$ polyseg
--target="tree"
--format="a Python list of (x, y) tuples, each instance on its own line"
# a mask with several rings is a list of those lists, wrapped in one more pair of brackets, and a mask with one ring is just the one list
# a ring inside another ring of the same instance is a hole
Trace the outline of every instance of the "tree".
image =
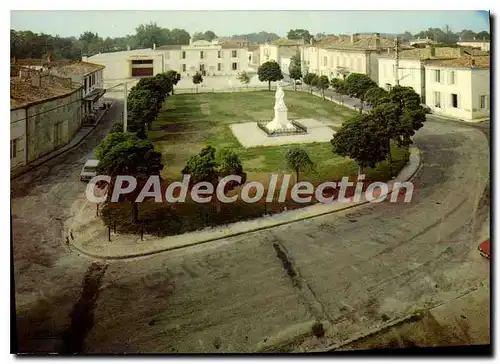
[(422, 127), (426, 119), (425, 111), (421, 105), (419, 95), (410, 87), (396, 86), (380, 100), (376, 104), (370, 113), (376, 122), (383, 127), (388, 138), (388, 161), (392, 176), (392, 158), (390, 148), (390, 140), (395, 141), (398, 146), (403, 147), (408, 147), (413, 143), (412, 138), (416, 131)]
[(489, 41), (490, 39), (490, 33), (486, 31), (482, 31), (476, 34), (476, 40), (482, 40), (484, 39)]
[(250, 83), (250, 78), (246, 71), (242, 71), (242, 72), (238, 74), (237, 78), (240, 82), (246, 86)]
[(198, 84), (201, 84), (203, 82), (203, 78), (201, 73), (197, 71), (195, 75), (193, 75), (192, 80), (193, 84), (197, 85), (196, 86), (196, 92), (198, 92)]
[(330, 86), (330, 82), (327, 76), (325, 75), (323, 75), (319, 77), (316, 83), (316, 85), (321, 91), (323, 99), (325, 99), (325, 96), (324, 91)]
[(369, 114), (359, 114), (354, 118), (344, 123), (331, 140), (334, 154), (350, 158), (356, 161), (358, 168), (358, 175), (364, 174), (364, 167), (375, 167), (377, 163), (386, 159), (388, 148), (387, 137), (385, 133), (385, 129)]
[(169, 44), (176, 45), (185, 45), (189, 44), (190, 40), (190, 35), (186, 30), (177, 28), (175, 28), (170, 31), (170, 39)]
[(158, 113), (160, 108), (158, 103), (156, 102), (154, 93), (150, 90), (137, 88), (139, 89), (133, 89), (128, 96), (127, 100), (127, 104), (128, 114), (131, 120), (135, 123), (143, 124), (147, 124), (149, 129), (151, 129), (152, 122), (154, 121)]
[(365, 97), (366, 92), (372, 87), (377, 86), (377, 85), (368, 75), (364, 74), (356, 73), (352, 73), (346, 78), (345, 83), (345, 89), (350, 97), (356, 98), (360, 100), (360, 113), (362, 113), (363, 108), (363, 104)]
[(170, 34), (168, 30), (160, 27), (154, 22), (150, 22), (149, 24), (143, 24), (139, 25), (136, 29), (136, 38), (139, 46), (146, 48), (152, 48), (155, 43), (158, 46), (168, 44)]
[(331, 85), (335, 92), (341, 96), (341, 102), (343, 102), (343, 96), (346, 95), (347, 95), (347, 91), (345, 87), (345, 80), (337, 78), (333, 78), (331, 81)]
[(296, 90), (296, 81), (302, 78), (300, 55), (299, 54), (291, 57), (291, 60), (289, 68), (289, 74), (290, 78), (294, 80), (294, 90)]
[(307, 43), (309, 43), (312, 36), (309, 32), (308, 30), (302, 29), (292, 29), (288, 31), (287, 36), (288, 39), (302, 39)]
[(112, 127), (109, 133), (118, 133), (123, 132), (123, 123), (121, 122), (115, 122)]
[[(199, 154), (190, 157), (184, 169), (182, 170), (182, 174), (187, 174), (191, 176), (190, 181), (191, 186), (201, 182), (208, 182), (214, 186), (214, 196), (221, 178), (231, 175), (237, 175), (243, 178), (241, 183), (234, 181), (228, 182), (225, 186), (225, 193), (246, 182), (246, 174), (243, 169), (240, 159), (236, 154), (228, 150), (223, 150), (218, 153), (214, 147), (210, 146), (206, 146)], [(216, 203), (217, 211), (220, 210), (219, 202), (216, 198)]]
[(177, 85), (177, 83), (181, 80), (181, 76), (177, 71), (173, 70), (169, 70), (165, 73), (166, 75), (166, 76), (170, 81), (172, 88), (172, 95), (174, 95), (174, 88), (173, 86)]
[(296, 174), (296, 182), (299, 182), (299, 171), (307, 172), (312, 168), (314, 164), (310, 159), (306, 151), (303, 149), (296, 147), (287, 150), (285, 156), (288, 167), (293, 170)]
[(274, 33), (268, 33), (264, 31), (262, 31), (258, 33), (252, 33), (236, 35), (231, 36), (231, 39), (244, 40), (246, 40), (251, 43), (261, 44), (278, 40), (280, 39), (280, 36)]
[(374, 86), (367, 90), (365, 94), (365, 99), (366, 103), (373, 107), (375, 107), (381, 104), (388, 102), (388, 92), (382, 88), (377, 86)]
[(303, 80), (304, 83), (309, 86), (310, 93), (312, 93), (312, 88), (314, 85), (315, 80), (317, 79), (317, 75), (314, 73), (309, 73), (309, 72), (304, 75)]
[(199, 32), (194, 33), (193, 36), (193, 41), (202, 40), (211, 41), (216, 38), (217, 38), (216, 34), (213, 31), (209, 30), (203, 33)]
[(132, 134), (128, 133), (124, 133), (121, 131), (116, 132), (112, 132), (108, 134), (104, 140), (100, 143), (96, 149), (95, 155), (98, 160), (102, 160), (110, 150), (117, 145), (124, 142), (132, 140)]
[(161, 163), (161, 153), (155, 151), (152, 143), (145, 140), (137, 140), (131, 139), (118, 144), (109, 150), (99, 162), (98, 167), (98, 173), (107, 175), (111, 177), (110, 187), (108, 190), (108, 198), (112, 197), (117, 175), (124, 175), (136, 177), (137, 185), (135, 191), (121, 198), (124, 200), (133, 201), (133, 206), (132, 215), (134, 224), (138, 221), (138, 205), (135, 201), (138, 194), (141, 191), (144, 184), (150, 176), (160, 175), (163, 166)]
[(258, 77), (259, 81), (264, 82), (268, 82), (269, 92), (271, 89), (271, 82), (275, 82), (284, 79), (283, 75), (279, 65), (276, 61), (267, 61), (261, 65), (258, 69)]

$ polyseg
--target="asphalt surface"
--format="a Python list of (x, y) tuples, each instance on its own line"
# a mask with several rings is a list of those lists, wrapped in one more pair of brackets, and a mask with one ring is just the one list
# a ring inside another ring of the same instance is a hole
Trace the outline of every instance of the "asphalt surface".
[[(62, 227), (64, 221), (72, 215), (71, 207), (75, 199), (82, 199), (85, 187), (78, 178), (82, 165), (122, 111), (118, 101), (87, 139), (74, 150), (32, 171), (12, 183), (12, 222), (18, 337), (21, 351), (54, 351), (69, 350), (66, 343), (72, 340), (89, 352), (244, 352), (284, 347), (304, 350), (327, 347), (348, 337), (419, 309), (440, 304), (473, 289), (489, 278), (489, 264), (477, 254), (477, 236), (488, 213), (488, 204), (481, 199), (489, 172), (489, 146), (484, 133), (471, 126), (429, 118), (425, 126), (415, 137), (416, 145), (422, 150), (423, 167), (414, 180), (416, 192), (411, 203), (380, 203), (204, 245), (123, 262), (95, 262), (98, 266), (68, 249)], [(305, 338), (295, 340), (315, 321), (326, 321), (327, 334), (323, 339)]]

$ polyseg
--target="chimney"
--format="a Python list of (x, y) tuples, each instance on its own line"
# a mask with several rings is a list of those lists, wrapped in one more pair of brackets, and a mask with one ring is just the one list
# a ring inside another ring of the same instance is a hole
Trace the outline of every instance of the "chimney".
[(154, 42), (153, 46), (153, 50), (157, 49), (156, 48), (156, 44)]
[(39, 72), (33, 72), (31, 75), (31, 82), (33, 87), (40, 87), (41, 85), (41, 76)]
[(376, 33), (374, 34), (375, 40), (375, 48), (378, 49), (380, 48), (380, 44), (381, 42), (380, 37), (380, 33)]
[(430, 50), (430, 57), (435, 57), (435, 47), (431, 45), (429, 48)]
[(311, 37), (310, 40), (310, 45), (313, 45), (313, 37)]
[(354, 43), (358, 41), (359, 39), (359, 34), (355, 33), (356, 34), (351, 34), (351, 43)]
[(127, 51), (130, 51), (131, 49), (130, 45), (127, 45)]
[(454, 49), (455, 50), (455, 54), (457, 58), (464, 56), (464, 49), (461, 47), (459, 47)]

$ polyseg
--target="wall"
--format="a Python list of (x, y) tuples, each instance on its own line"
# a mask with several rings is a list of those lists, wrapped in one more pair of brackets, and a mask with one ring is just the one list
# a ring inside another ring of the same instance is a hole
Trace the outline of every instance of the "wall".
[(279, 47), (275, 45), (268, 44), (264, 44), (259, 46), (260, 54), (260, 64), (262, 64), (268, 61), (273, 60), (279, 63)]
[[(490, 70), (480, 69), (475, 69), (470, 71), (471, 75), (472, 95), (471, 105), (472, 109), (472, 118), (475, 119), (481, 118), (490, 117)], [(482, 109), (480, 107), (480, 96), (486, 95), (486, 107)]]
[[(420, 60), (401, 59), (399, 62), (399, 82), (401, 86), (412, 87), (421, 97), (425, 96), (424, 74), (424, 70)], [(386, 58), (380, 57), (378, 60), (378, 85), (383, 88), (386, 88), (386, 84), (393, 86), (396, 84), (396, 80), (394, 72), (396, 61), (392, 58)]]
[(15, 157), (10, 159), (11, 167), (11, 171), (17, 167), (22, 166), (26, 164), (26, 157), (25, 153), (26, 149), (26, 109), (17, 109), (11, 111), (10, 132), (10, 140), (16, 140), (16, 150)]
[[(453, 68), (425, 65), (425, 79), (426, 101), (427, 106), (434, 112), (441, 115), (464, 120), (473, 120), (472, 109), (472, 92), (473, 86), (472, 84), (471, 69), (463, 68)], [(440, 92), (441, 102), (441, 107), (436, 107), (435, 102), (434, 92)], [(458, 94), (458, 108), (452, 107), (451, 94)], [(440, 69), (440, 82), (435, 82), (435, 71)], [(455, 71), (455, 83), (451, 84), (451, 71)]]
[(283, 74), (289, 75), (289, 69), (291, 61), (291, 57), (280, 57), (280, 61), (281, 61), (280, 67), (282, 71)]
[[(82, 94), (81, 88), (68, 95), (42, 103), (33, 105), (22, 108), (11, 110), (11, 140), (14, 136), (24, 135), (27, 130), (26, 141), (23, 146), (26, 152), (26, 160), (21, 163), (17, 160), (11, 164), (11, 168), (21, 165), (29, 163), (58, 148), (68, 143), (74, 136), (80, 127), (82, 118), (82, 106), (81, 102)], [(56, 125), (59, 129), (60, 137), (56, 141)], [(23, 119), (27, 116), (27, 121)]]
[[(200, 47), (196, 49), (173, 50), (165, 51), (165, 70), (172, 69), (177, 71), (184, 77), (190, 77), (200, 70), (200, 64), (205, 64), (206, 76), (219, 75), (236, 75), (241, 72), (249, 70), (249, 61), (247, 49), (243, 48), (226, 49), (219, 46), (212, 46), (210, 47)], [(237, 64), (237, 69), (233, 71), (232, 66), (233, 62)], [(186, 72), (183, 71), (182, 64), (186, 64)], [(186, 58), (181, 57), (184, 50)], [(200, 51), (204, 51), (202, 60)], [(233, 51), (236, 51), (236, 57), (233, 57)], [(219, 71), (218, 64), (222, 65)], [(221, 56), (219, 59), (219, 51)]]
[(331, 78), (338, 78), (343, 77), (339, 73), (339, 67), (345, 69), (351, 73), (357, 73), (368, 74), (370, 65), (368, 57), (364, 51), (350, 51), (330, 49), (326, 49), (314, 47), (304, 47), (304, 55), (305, 59), (309, 60), (309, 71), (321, 75), (325, 75)]

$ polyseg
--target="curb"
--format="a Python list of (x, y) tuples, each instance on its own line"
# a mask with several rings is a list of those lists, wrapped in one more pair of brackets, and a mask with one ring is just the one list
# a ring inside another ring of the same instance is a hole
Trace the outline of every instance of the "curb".
[[(187, 242), (174, 246), (162, 248), (158, 248), (155, 250), (138, 253), (133, 253), (125, 256), (107, 255), (101, 255), (86, 251), (73, 243), (70, 243), (73, 248), (83, 254), (92, 258), (110, 260), (122, 260), (148, 256), (156, 254), (211, 242), (227, 238), (239, 236), (245, 234), (264, 230), (293, 223), (331, 214), (370, 203), (370, 201), (362, 201), (350, 205), (341, 207), (334, 210), (328, 210), (306, 216), (300, 216), (284, 221), (271, 222), (267, 225), (247, 229), (247, 230), (230, 233), (223, 233), (221, 229), (219, 234), (215, 236), (197, 241)], [(422, 164), (422, 158), (420, 150), (414, 147), (410, 148), (411, 154), (415, 153), (415, 157), (418, 161), (415, 170), (403, 181), (398, 182), (405, 182), (410, 181), (421, 168)], [(290, 211), (289, 213), (300, 212), (301, 209)], [(191, 233), (187, 233), (176, 236), (179, 237)], [(392, 187), (388, 191), (389, 195), (392, 191)], [(318, 206), (318, 204), (310, 206), (312, 207)], [(163, 239), (169, 239), (167, 237)]]
[[(87, 133), (83, 135), (80, 141), (79, 141), (72, 146), (65, 149), (61, 150), (57, 153), (41, 162), (28, 165), (24, 166), (26, 170), (12, 176), (11, 177), (11, 182), (31, 171), (35, 168), (37, 168), (47, 162), (52, 160), (73, 149), (80, 145), (92, 131), (96, 128), (100, 121), (108, 111), (109, 109), (103, 113), (95, 123), (91, 127)], [(112, 100), (110, 108), (113, 106), (114, 102)]]

